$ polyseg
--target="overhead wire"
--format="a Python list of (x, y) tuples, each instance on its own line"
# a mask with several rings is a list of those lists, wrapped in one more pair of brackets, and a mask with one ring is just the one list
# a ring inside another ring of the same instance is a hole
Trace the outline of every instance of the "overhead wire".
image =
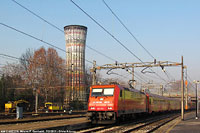
[[(43, 18), (32, 11), (18, 2), (14, 1), (16, 0), (11, 0), (15, 3), (18, 4), (18, 5), (26, 10), (32, 14), (45, 22), (51, 26), (55, 28), (63, 33), (65, 32), (53, 24)], [(86, 45), (86, 47), (87, 47), (92, 50), (101, 55), (111, 60), (116, 61), (116, 60), (98, 51), (93, 48), (90, 47)], [(47, 44), (47, 42), (43, 41), (44, 40), (39, 39), (41, 41), (42, 41), (42, 42)], [(52, 45), (48, 43), (48, 46), (49, 45), (53, 47), (55, 46)], [(38, 40), (37, 38), (32, 37), (34, 36), (29, 36), (31, 37)], [(57, 47), (55, 47), (55, 48), (59, 49), (63, 51), (63, 50)], [(92, 63), (91, 61), (90, 63)]]
[(193, 88), (195, 88), (192, 83), (193, 83), (193, 82), (191, 78), (187, 72), (187, 75), (189, 82)]
[[(14, 0), (12, 0), (12, 1), (27, 11), (33, 15), (40, 19), (54, 28), (61, 32), (65, 34), (65, 32), (57, 26), (50, 22), (45, 19), (39, 15), (35, 13), (23, 5), (18, 2)], [(86, 46), (86, 47), (92, 50), (93, 51), (94, 51), (99, 54), (113, 61), (117, 61), (116, 60), (106, 55), (91, 47), (87, 45)]]
[(95, 49), (91, 47), (86, 45), (86, 47), (90, 49), (103, 56), (113, 61), (118, 61), (106, 55), (99, 51), (98, 51)]
[[(26, 10), (32, 14), (45, 22), (58, 30), (62, 32), (65, 32), (53, 24), (43, 18), (32, 11), (24, 6), (18, 2), (15, 1), (15, 0), (11, 0), (15, 3), (18, 4), (18, 5)], [(112, 10), (106, 3), (104, 0), (103, 1), (104, 3), (109, 9), (113, 14), (120, 22), (132, 36), (140, 45), (151, 57), (155, 59), (151, 53), (142, 45), (139, 41), (130, 31), (117, 16)], [(83, 10), (74, 2), (71, 0), (71, 2), (75, 4), (78, 7), (89, 17), (94, 21), (109, 34), (109, 32), (102, 26), (96, 21), (88, 14)], [(111, 60), (115, 61), (115, 60), (98, 51), (86, 45), (86, 47), (87, 47), (92, 50), (103, 56), (105, 56), (105, 57), (110, 59)], [(140, 60), (137, 56), (127, 49), (130, 52), (138, 59), (142, 62), (142, 60)], [(57, 49), (61, 49), (59, 48), (57, 47)], [(91, 61), (88, 62), (92, 63)], [(111, 34), (110, 34), (111, 36), (113, 35)], [(122, 46), (124, 46), (123, 43)], [(125, 49), (127, 48), (125, 47), (124, 47)], [(115, 38), (114, 35), (113, 37)], [(44, 40), (39, 40), (42, 41)], [(118, 41), (120, 42), (119, 39)], [(156, 75), (158, 76), (157, 73)], [(159, 77), (162, 79), (160, 76)], [(43, 43), (45, 43), (44, 41)], [(53, 45), (52, 47), (54, 47)], [(88, 61), (87, 59), (86, 61)]]
[(144, 77), (143, 77), (136, 72), (134, 73), (137, 74), (140, 79), (146, 82), (149, 82), (145, 80)]
[[(46, 64), (44, 63), (42, 64), (38, 62), (32, 60), (24, 59), (17, 57), (6, 54), (0, 53), (0, 56), (2, 56), (13, 59), (20, 61), (22, 60), (25, 61), (35, 63), (37, 64), (46, 66)], [(56, 88), (61, 87), (67, 88), (66, 87), (66, 86), (54, 86), (50, 87), (47, 88), (50, 88), (55, 87), (53, 88), (58, 87)], [(53, 68), (53, 66), (51, 65), (49, 66)], [(67, 70), (66, 71), (68, 70), (64, 68), (63, 70)], [(4, 74), (2, 73), (4, 72), (0, 73), (0, 74)], [(43, 86), (39, 86), (37, 87), (41, 87)], [(58, 68), (60, 69), (59, 66)], [(2, 66), (2, 68), (3, 68), (3, 67)]]
[(158, 79), (159, 81), (159, 77), (156, 77), (152, 75), (144, 74), (142, 75), (145, 77), (150, 77), (152, 79), (153, 78), (154, 79)]
[[(149, 82), (142, 78), (141, 77), (138, 73), (137, 75), (134, 75), (137, 79), (141, 81), (142, 82), (147, 83)], [(135, 72), (135, 74), (136, 74), (136, 73)]]
[[(129, 73), (124, 75), (116, 73), (113, 73), (117, 75), (113, 78), (122, 77), (124, 78), (127, 79), (127, 76), (131, 75)], [(139, 77), (141, 75), (136, 74), (135, 77), (140, 81), (142, 82), (140, 83), (149, 83), (147, 81)]]
[[(119, 40), (105, 28), (91, 16), (85, 11), (77, 4), (72, 0), (69, 0), (78, 8), (87, 16), (92, 20), (100, 27), (109, 35), (119, 44), (130, 53), (141, 62), (144, 64), (146, 64), (137, 56), (129, 49)], [(155, 73), (159, 78), (166, 82), (168, 82), (166, 80), (161, 77), (161, 76), (156, 73)], [(153, 71), (150, 67), (149, 69), (151, 69)]]
[[(149, 56), (150, 56), (155, 60), (157, 59), (145, 48), (142, 44), (129, 29), (122, 21), (111, 8), (105, 1), (106, 0), (102, 0), (104, 4), (105, 6), (106, 4), (106, 6), (115, 17), (120, 23), (127, 31), (134, 39), (146, 52)], [(163, 71), (166, 75), (168, 79), (170, 79), (169, 77), (169, 73), (168, 75), (166, 71)]]
[[(35, 16), (40, 19), (54, 28), (63, 33), (66, 33), (62, 30), (57, 26), (48, 21), (39, 15), (35, 13), (23, 5), (18, 2), (14, 0), (12, 0), (12, 1), (27, 11)], [(86, 47), (92, 50), (93, 51), (94, 51), (99, 54), (113, 61), (118, 61), (110, 57), (95, 49), (87, 45), (86, 46)]]
[[(0, 25), (4, 26), (17, 32), (25, 35), (31, 38), (41, 42), (50, 46), (57, 49), (62, 51), (66, 53), (69, 53), (64, 50), (52, 44), (42, 40), (34, 36), (24, 32), (15, 28), (0, 22)], [(85, 58), (86, 61), (92, 64), (94, 63), (90, 61), (86, 59)]]
[(13, 61), (17, 61), (16, 60), (6, 57), (0, 55), (0, 58), (8, 59)]
[(11, 0), (18, 5), (26, 10), (35, 16), (47, 23), (58, 30), (62, 32), (64, 31), (62, 30), (53, 24), (47, 21), (43, 18), (35, 13), (24, 6), (18, 2), (14, 0)]
[(155, 59), (155, 57), (143, 46), (140, 42), (133, 34), (122, 21), (113, 11), (109, 6), (104, 0), (102, 0), (103, 2), (111, 12), (123, 26), (128, 32), (135, 40), (149, 55), (153, 58)]
[(142, 62), (142, 60), (131, 51), (120, 41), (112, 34), (98, 22), (86, 12), (78, 5), (72, 0), (70, 1), (77, 7), (85, 14), (91, 19), (99, 26), (108, 34), (116, 41), (125, 49), (129, 52), (136, 58)]
[[(140, 76), (137, 72), (134, 72), (134, 77), (135, 77), (140, 80), (142, 81), (142, 80), (147, 83), (149, 82), (147, 81)], [(131, 72), (131, 71), (128, 67), (126, 70), (128, 73), (133, 74), (133, 72)], [(136, 77), (136, 75), (137, 75), (137, 76)]]
[(169, 77), (173, 77), (171, 78), (175, 80), (175, 79), (167, 70), (166, 73)]
[[(46, 64), (44, 63), (42, 64), (38, 62), (32, 60), (24, 59), (10, 55), (6, 54), (0, 53), (0, 56), (2, 56), (14, 59), (20, 61), (25, 61), (35, 63), (41, 65), (45, 65), (46, 67)], [(52, 66), (50, 65), (50, 67), (54, 67)], [(66, 69), (64, 68), (64, 70), (68, 70)]]

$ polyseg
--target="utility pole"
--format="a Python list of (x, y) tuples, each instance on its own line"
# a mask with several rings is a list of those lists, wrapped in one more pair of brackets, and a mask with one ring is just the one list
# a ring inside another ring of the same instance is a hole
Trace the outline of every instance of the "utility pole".
[(36, 94), (35, 101), (36, 99), (35, 104), (36, 102), (35, 107), (35, 112), (37, 115), (38, 109), (38, 91), (36, 87)]
[(183, 59), (183, 55), (181, 58), (181, 120), (184, 120), (184, 70)]
[(196, 87), (196, 118), (194, 119), (198, 119), (198, 85), (200, 82), (200, 81), (198, 81), (194, 80), (193, 82), (195, 83)]
[[(198, 85), (197, 87), (197, 115), (199, 112), (199, 98), (198, 89)], [(198, 81), (198, 83), (199, 83), (199, 82)]]
[(132, 79), (133, 87), (135, 87), (135, 86), (134, 73), (134, 63), (132, 66)]
[(197, 112), (198, 108), (198, 93), (197, 95), (198, 91), (197, 82), (196, 84), (196, 119), (198, 119), (198, 110)]
[(186, 90), (185, 99), (186, 97), (185, 102), (186, 100), (185, 105), (186, 103), (185, 108), (187, 111), (188, 107), (188, 87), (187, 74), (187, 67), (185, 67), (186, 71), (186, 74), (185, 87)]
[(36, 87), (32, 89), (35, 91), (35, 112), (37, 115), (38, 107), (38, 91)]
[(92, 85), (96, 85), (96, 61), (93, 61), (93, 65), (92, 74)]

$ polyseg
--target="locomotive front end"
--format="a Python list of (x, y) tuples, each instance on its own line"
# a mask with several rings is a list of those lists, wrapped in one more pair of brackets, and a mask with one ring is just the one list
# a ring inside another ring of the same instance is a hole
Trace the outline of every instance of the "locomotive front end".
[(115, 102), (115, 86), (113, 85), (95, 85), (90, 88), (90, 94), (88, 106), (88, 110), (87, 115), (92, 122), (93, 123), (97, 123), (99, 124), (109, 122), (113, 122), (116, 120), (116, 116), (115, 109), (116, 111)]

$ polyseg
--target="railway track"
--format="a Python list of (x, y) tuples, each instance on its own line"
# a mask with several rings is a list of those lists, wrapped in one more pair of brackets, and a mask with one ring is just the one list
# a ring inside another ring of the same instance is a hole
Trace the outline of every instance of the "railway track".
[(150, 121), (146, 122), (143, 123), (135, 126), (131, 126), (127, 127), (122, 130), (120, 130), (124, 133), (136, 132), (141, 133), (139, 132), (143, 133), (146, 132), (148, 133), (156, 131), (158, 128), (175, 119), (181, 115), (179, 114), (175, 115), (170, 116), (170, 115), (163, 116), (159, 118), (154, 119)]
[(174, 113), (172, 114), (167, 114), (169, 115), (164, 114), (160, 115), (145, 117), (140, 117), (136, 119), (131, 121), (121, 122), (116, 124), (108, 125), (92, 125), (91, 126), (90, 121), (88, 121), (86, 117), (79, 118), (75, 118), (69, 117), (66, 119), (63, 118), (50, 119), (44, 121), (40, 120), (34, 121), (29, 121), (29, 123), (25, 122), (19, 124), (19, 123), (14, 124), (14, 123), (6, 127), (6, 125), (0, 125), (0, 129), (17, 130), (31, 130), (46, 131), (50, 132), (55, 131), (73, 131), (81, 133), (86, 133), (97, 132), (101, 133), (114, 132), (123, 132), (127, 133), (132, 132), (152, 132), (154, 131), (166, 123), (176, 118), (181, 114), (179, 113)]
[[(69, 115), (69, 113), (67, 112), (47, 112), (49, 113), (42, 112), (38, 112), (37, 114), (33, 112), (24, 112), (23, 114), (23, 118), (28, 118), (41, 117), (52, 116), (65, 115)], [(5, 119), (15, 119), (16, 117), (16, 113), (0, 113), (0, 120)], [(73, 115), (85, 114), (87, 111), (73, 111), (72, 114)]]
[(0, 120), (0, 125), (11, 124), (26, 123), (36, 122), (45, 121), (59, 120), (66, 119), (78, 118), (87, 117), (84, 115), (61, 115), (59, 116), (54, 116), (38, 117), (33, 118), (17, 119), (6, 119)]
[(0, 131), (12, 131), (10, 130), (17, 132), (49, 132), (66, 131), (75, 131), (75, 129), (83, 128), (88, 127), (89, 122), (86, 117), (82, 117), (84, 118), (79, 118), (63, 119), (59, 120), (41, 121), (25, 123), (10, 124), (6, 125), (0, 125)]
[(79, 131), (76, 132), (78, 133), (89, 133), (101, 131), (111, 128), (113, 125), (109, 125), (107, 126), (92, 126), (89, 128), (83, 129)]
[(101, 126), (93, 127), (86, 129), (84, 129), (76, 132), (80, 133), (97, 132), (101, 133), (114, 132), (121, 132), (125, 133), (134, 132), (142, 132), (140, 133), (148, 132), (152, 132), (154, 131), (163, 125), (171, 121), (181, 115), (178, 113), (175, 114), (163, 115), (162, 115), (151, 117), (146, 119), (138, 120), (138, 119), (134, 121), (123, 122), (118, 124), (106, 126)]

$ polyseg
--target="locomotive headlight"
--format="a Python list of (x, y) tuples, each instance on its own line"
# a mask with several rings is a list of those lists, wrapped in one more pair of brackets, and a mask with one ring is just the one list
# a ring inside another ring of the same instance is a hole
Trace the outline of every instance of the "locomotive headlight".
[(112, 107), (108, 107), (108, 109), (112, 109)]
[(90, 107), (90, 109), (95, 109), (95, 107)]

